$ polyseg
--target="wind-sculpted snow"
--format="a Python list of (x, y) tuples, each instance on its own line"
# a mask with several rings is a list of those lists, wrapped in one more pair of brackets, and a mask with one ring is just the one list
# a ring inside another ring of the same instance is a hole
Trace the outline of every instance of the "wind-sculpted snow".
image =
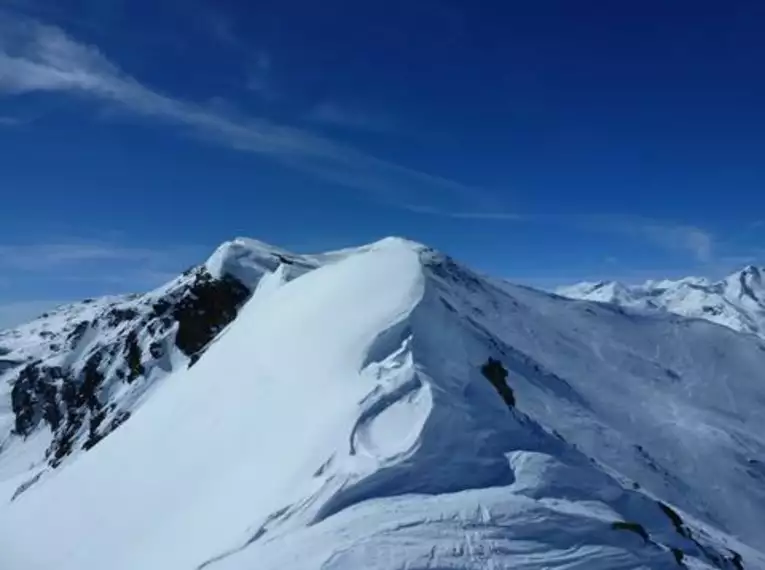
[[(669, 315), (640, 316), (593, 303), (569, 300), (483, 278), (425, 246), (391, 238), (359, 249), (302, 257), (241, 238), (224, 245), (204, 266), (214, 280), (228, 274), (245, 281), (254, 293), (191, 368), (177, 366), (114, 433), (0, 507), (0, 567), (4, 570), (249, 570), (548, 569), (765, 569), (761, 528), (765, 506), (760, 468), (765, 387), (759, 380), (765, 357), (760, 341), (710, 324)], [(501, 362), (514, 406), (484, 373), (489, 358)]]

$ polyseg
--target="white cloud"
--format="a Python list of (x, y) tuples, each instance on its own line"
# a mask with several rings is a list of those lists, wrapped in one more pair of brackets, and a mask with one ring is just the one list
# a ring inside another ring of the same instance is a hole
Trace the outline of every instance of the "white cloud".
[(102, 263), (113, 262), (130, 263), (141, 268), (159, 268), (152, 271), (161, 271), (163, 267), (178, 264), (182, 260), (191, 258), (200, 255), (201, 248), (194, 246), (174, 246), (159, 248), (145, 248), (124, 246), (107, 242), (91, 242), (73, 240), (69, 241), (29, 244), (0, 244), (0, 270), (37, 271), (49, 271), (89, 263)]
[[(186, 128), (210, 141), (241, 151), (264, 155), (293, 167), (308, 171), (334, 182), (364, 191), (381, 200), (395, 206), (404, 199), (422, 204), (447, 203), (452, 207), (463, 208), (481, 199), (481, 192), (468, 186), (382, 160), (302, 130), (280, 125), (261, 119), (224, 113), (220, 110), (170, 97), (148, 87), (126, 74), (104, 56), (97, 48), (76, 42), (59, 28), (6, 16), (0, 19), (0, 93), (17, 94), (42, 91), (68, 93), (115, 105), (139, 115), (147, 116)], [(260, 65), (270, 66), (270, 60), (261, 60)]]
[(578, 228), (630, 236), (644, 240), (668, 251), (683, 252), (691, 255), (695, 261), (705, 263), (711, 262), (715, 255), (715, 236), (710, 232), (697, 226), (661, 220), (656, 220), (638, 217), (600, 215), (602, 216), (587, 216), (573, 220)]
[(20, 299), (28, 284), (33, 284), (36, 290), (42, 282), (49, 291), (66, 291), (78, 299), (106, 294), (142, 292), (167, 282), (191, 265), (202, 263), (212, 248), (194, 246), (132, 247), (104, 241), (100, 242), (71, 239), (56, 242), (25, 244), (0, 244), (0, 272), (2, 276), (0, 296), (0, 329), (28, 321), (45, 310), (69, 301), (56, 299), (24, 300)]
[(670, 225), (649, 224), (639, 228), (640, 232), (648, 239), (666, 248), (686, 251), (691, 253), (698, 261), (706, 263), (712, 261), (714, 241), (712, 234), (698, 227), (679, 225), (674, 226)]

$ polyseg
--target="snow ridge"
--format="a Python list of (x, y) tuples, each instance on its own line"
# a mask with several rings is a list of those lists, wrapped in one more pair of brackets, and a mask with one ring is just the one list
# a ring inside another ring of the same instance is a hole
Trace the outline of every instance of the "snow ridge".
[(610, 303), (641, 311), (664, 311), (688, 317), (704, 319), (733, 329), (737, 331), (750, 333), (765, 338), (765, 285), (762, 278), (765, 269), (750, 265), (718, 282), (711, 282), (707, 279), (690, 277), (675, 281), (649, 281), (641, 285), (630, 286), (616, 282), (583, 283), (559, 288), (556, 292), (565, 297)]
[[(570, 300), (489, 279), (420, 244), (391, 237), (362, 248), (301, 257), (242, 238), (223, 245), (203, 267), (213, 281), (230, 274), (246, 280), (251, 296), (190, 366), (177, 367), (117, 430), (0, 509), (0, 566), (9, 570), (186, 569), (240, 570), (289, 568), (294, 570), (550, 568), (584, 569), (765, 568), (765, 544), (759, 531), (765, 506), (760, 459), (765, 456), (765, 388), (759, 380), (765, 354), (760, 340), (700, 321), (660, 313), (637, 315), (599, 304)], [(482, 368), (490, 358), (503, 363), (516, 404), (508, 406)]]

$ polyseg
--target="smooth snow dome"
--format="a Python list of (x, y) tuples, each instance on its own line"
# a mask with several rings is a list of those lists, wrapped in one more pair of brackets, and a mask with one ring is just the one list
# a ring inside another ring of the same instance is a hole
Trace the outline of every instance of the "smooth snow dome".
[[(191, 368), (179, 360), (164, 379), (144, 378), (139, 402), (129, 390), (114, 402), (131, 410), (133, 416), (89, 451), (80, 451), (55, 470), (34, 462), (51, 435), (44, 426), (25, 438), (10, 433), (0, 449), (0, 570), (294, 570), (507, 569), (625, 570), (686, 568), (705, 569), (765, 568), (762, 522), (765, 509), (765, 426), (764, 345), (757, 337), (663, 312), (636, 314), (611, 305), (571, 300), (480, 276), (440, 253), (395, 237), (362, 247), (306, 257), (241, 238), (222, 245), (204, 265), (213, 276), (238, 276), (253, 294)], [(511, 407), (480, 370), (490, 357), (503, 363), (516, 404)], [(59, 357), (83, 360), (89, 345), (79, 342)], [(119, 337), (121, 329), (98, 328), (98, 334)], [(21, 333), (12, 337), (18, 347), (32, 347)]]

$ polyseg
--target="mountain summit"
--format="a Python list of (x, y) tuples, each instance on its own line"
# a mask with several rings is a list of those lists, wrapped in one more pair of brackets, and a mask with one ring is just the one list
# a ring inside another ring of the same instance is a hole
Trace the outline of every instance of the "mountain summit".
[(557, 289), (557, 293), (566, 297), (611, 303), (637, 310), (650, 311), (660, 310), (694, 318), (702, 318), (742, 332), (750, 333), (765, 338), (765, 284), (763, 280), (764, 268), (749, 266), (715, 283), (703, 278), (687, 278), (679, 280), (649, 281), (641, 285), (630, 286), (615, 282), (582, 283)]
[(584, 569), (765, 568), (765, 544), (761, 530), (765, 504), (764, 343), (757, 337), (668, 313), (635, 314), (610, 305), (571, 300), (482, 276), (431, 248), (395, 237), (362, 247), (312, 256), (296, 255), (246, 238), (225, 243), (204, 263), (147, 295), (94, 300), (60, 309), (0, 337), (4, 366), (0, 374), (0, 567), (4, 570), (127, 570), (396, 569), (577, 568)]

